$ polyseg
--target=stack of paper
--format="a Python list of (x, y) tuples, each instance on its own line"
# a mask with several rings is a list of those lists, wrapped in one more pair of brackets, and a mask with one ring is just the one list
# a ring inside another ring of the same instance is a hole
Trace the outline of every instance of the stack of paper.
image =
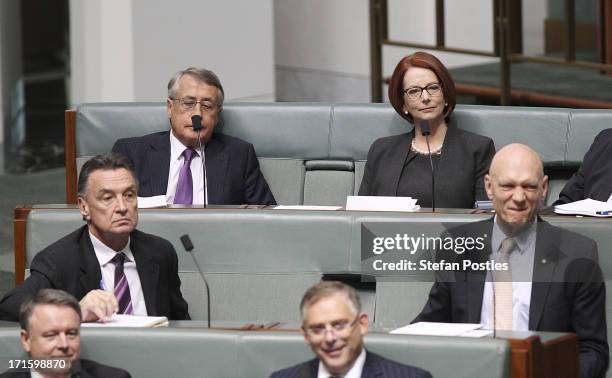
[(482, 324), (460, 323), (421, 322), (418, 323), (412, 324), (390, 331), (391, 334), (414, 335), (441, 336), (481, 337), (482, 337), (492, 334), (492, 330), (482, 330)]
[(82, 323), (82, 327), (131, 327), (144, 328), (146, 327), (151, 328), (164, 326), (168, 326), (168, 319), (164, 317), (142, 316), (119, 314), (113, 314), (108, 322), (101, 322), (101, 321), (89, 323)]
[(137, 198), (138, 204), (138, 208), (155, 208), (166, 207), (167, 205), (167, 200), (165, 195), (157, 195), (159, 196), (145, 197), (139, 197)]
[(347, 196), (346, 206), (346, 210), (367, 211), (392, 211), (413, 212), (419, 210), (421, 206), (417, 205), (416, 206), (417, 200), (410, 197), (373, 196)]
[(612, 217), (612, 202), (597, 201), (592, 199), (586, 199), (566, 204), (555, 206), (554, 212), (558, 214), (573, 215), (581, 215), (599, 217)]

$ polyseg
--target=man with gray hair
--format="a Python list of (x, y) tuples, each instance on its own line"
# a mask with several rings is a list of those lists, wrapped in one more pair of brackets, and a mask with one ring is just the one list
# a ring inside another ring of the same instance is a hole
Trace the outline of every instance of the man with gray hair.
[(303, 321), (302, 330), (306, 344), (310, 346), (317, 358), (295, 366), (273, 373), (271, 378), (330, 378), (334, 377), (355, 378), (364, 377), (431, 378), (431, 374), (419, 368), (404, 365), (391, 361), (366, 350), (363, 345), (363, 337), (367, 333), (369, 324), (368, 315), (361, 310), (360, 300), (356, 292), (352, 287), (337, 281), (324, 281), (309, 288), (303, 297), (300, 306)]
[(27, 378), (33, 377), (54, 378), (60, 378), (76, 376), (81, 377), (120, 378), (131, 377), (127, 371), (100, 364), (93, 361), (80, 358), (80, 334), (81, 310), (75, 297), (63, 291), (52, 289), (42, 289), (24, 302), (19, 310), (19, 320), (21, 327), (20, 337), (23, 348), (28, 355), (28, 359), (14, 358), (12, 368), (0, 375), (0, 377)]
[(30, 265), (30, 276), (21, 284), (5, 295), (0, 302), (0, 319), (15, 321), (21, 304), (27, 297), (45, 288), (51, 288), (65, 290), (79, 299), (84, 322), (106, 320), (114, 313), (137, 315), (164, 316), (172, 320), (189, 320), (188, 306), (181, 293), (178, 272), (178, 259), (172, 244), (165, 239), (136, 230), (138, 220), (137, 197), (138, 183), (134, 176), (131, 163), (125, 156), (117, 154), (104, 154), (93, 157), (84, 164), (79, 175), (78, 190), (78, 202), (80, 212), (86, 225), (60, 239), (36, 254)]
[[(176, 73), (168, 82), (167, 113), (170, 123), (170, 130), (136, 137), (117, 140), (111, 151), (127, 155), (134, 164), (136, 174), (141, 184), (138, 195), (142, 197), (165, 195), (168, 204), (249, 204), (264, 205), (277, 204), (261, 171), (253, 145), (237, 138), (214, 132), (223, 108), (224, 90), (218, 77), (211, 71), (200, 68), (190, 67)], [(200, 116), (202, 129), (198, 134), (194, 128), (193, 116)]]

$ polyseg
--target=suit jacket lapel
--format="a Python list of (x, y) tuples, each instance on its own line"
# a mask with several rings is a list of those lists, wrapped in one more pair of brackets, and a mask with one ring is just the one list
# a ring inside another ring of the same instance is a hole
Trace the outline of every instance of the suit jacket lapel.
[(319, 360), (317, 359), (313, 359), (308, 361), (302, 365), (298, 372), (298, 378), (317, 378), (318, 372), (318, 368)]
[(444, 197), (443, 193), (453, 193), (453, 180), (445, 179), (443, 178), (452, 178), (456, 177), (456, 172), (464, 162), (457, 162), (457, 157), (465, 154), (460, 152), (456, 127), (452, 126), (447, 126), (447, 129), (443, 143), (440, 158), (434, 173), (435, 179), (435, 192), (436, 198)]
[(156, 288), (158, 284), (159, 271), (160, 267), (156, 262), (151, 259), (149, 253), (145, 250), (140, 249), (137, 237), (134, 237), (134, 232), (132, 232), (130, 243), (130, 249), (134, 256), (146, 306), (148, 316), (154, 316), (158, 315), (157, 306), (157, 292)]
[(538, 218), (538, 224), (535, 249), (532, 284), (529, 317), (529, 330), (537, 330), (543, 314), (547, 299), (550, 287), (560, 256), (560, 252), (558, 242), (559, 236), (556, 230), (547, 223)]
[(227, 165), (229, 158), (224, 143), (219, 140), (214, 136), (207, 142), (205, 151), (206, 157), (207, 181), (209, 203), (213, 204), (218, 203), (223, 203), (225, 178), (227, 169)]
[(81, 297), (88, 293), (89, 291), (102, 288), (100, 284), (102, 279), (100, 266), (97, 258), (89, 235), (88, 226), (84, 226), (79, 241), (79, 266), (80, 272), (79, 279), (81, 286), (82, 294), (81, 292)]
[(170, 161), (170, 139), (169, 132), (164, 134), (155, 135), (149, 146), (147, 153), (146, 164), (143, 168), (143, 177), (150, 177), (149, 181), (150, 185), (149, 189), (151, 194), (154, 195), (165, 194), (167, 190)]
[(376, 356), (371, 353), (366, 351), (366, 359), (363, 368), (361, 378), (369, 378), (382, 377), (382, 371), (379, 365), (379, 361)]
[(402, 134), (397, 141), (398, 145), (390, 148), (392, 154), (389, 160), (389, 166), (383, 169), (387, 169), (392, 173), (389, 177), (390, 182), (381, 186), (384, 188), (393, 188), (391, 193), (383, 193), (386, 195), (397, 196), (397, 194), (399, 183), (404, 166), (410, 162), (417, 155), (411, 150), (410, 145), (414, 135), (414, 128), (410, 133)]
[[(466, 274), (466, 281), (464, 287), (468, 308), (468, 317), (467, 322), (472, 323), (479, 323), (481, 316), (486, 276), (486, 271), (468, 271)], [(478, 256), (465, 256), (475, 262), (483, 262), (488, 261), (492, 253), (491, 244), (491, 240), (493, 224), (493, 218), (485, 221), (475, 223), (473, 228), (474, 232), (470, 232), (470, 236), (476, 236), (486, 235), (489, 237), (485, 242), (485, 249), (481, 252), (477, 252)]]

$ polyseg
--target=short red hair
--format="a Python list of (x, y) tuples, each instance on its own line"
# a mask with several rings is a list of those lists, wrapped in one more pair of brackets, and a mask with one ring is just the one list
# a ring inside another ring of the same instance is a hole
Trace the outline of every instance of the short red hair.
[(456, 104), (456, 89), (451, 74), (441, 61), (433, 55), (426, 52), (419, 51), (400, 60), (397, 65), (390, 80), (388, 91), (388, 95), (390, 102), (397, 113), (402, 117), (411, 123), (415, 123), (413, 117), (409, 114), (405, 114), (403, 109), (404, 103), (404, 92), (403, 82), (404, 76), (410, 67), (416, 67), (428, 69), (434, 72), (442, 86), (444, 98), (447, 105), (444, 108), (444, 118), (447, 124)]

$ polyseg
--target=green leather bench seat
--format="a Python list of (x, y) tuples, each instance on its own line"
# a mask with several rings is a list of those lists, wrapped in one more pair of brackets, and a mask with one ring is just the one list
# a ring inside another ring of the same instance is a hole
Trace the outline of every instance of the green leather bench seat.
[[(311, 359), (313, 355), (299, 332), (250, 332), (176, 328), (140, 329), (82, 329), (82, 357), (126, 369), (136, 378), (198, 377), (251, 378), (266, 378), (274, 371)], [(403, 336), (380, 334), (371, 334), (366, 337), (366, 346), (374, 352), (394, 360), (428, 369), (435, 377), (471, 378), (478, 377), (504, 378), (509, 376), (510, 350), (508, 341), (499, 339), (470, 339), (445, 337)], [(19, 330), (15, 328), (0, 328), (0, 356), (15, 357), (23, 356), (19, 342)]]
[[(221, 116), (218, 131), (247, 140), (255, 146), (262, 170), (279, 204), (344, 205), (346, 196), (358, 192), (369, 147), (376, 138), (408, 132), (410, 126), (398, 116), (388, 104), (279, 103), (227, 103)], [(450, 122), (456, 127), (491, 137), (498, 149), (509, 143), (518, 142), (528, 144), (541, 154), (546, 170), (551, 176), (551, 186), (547, 204), (554, 201), (565, 182), (581, 163), (584, 154), (599, 131), (612, 125), (612, 110), (581, 110), (554, 108), (505, 107), (458, 105)], [(78, 106), (76, 118), (76, 156), (78, 169), (90, 156), (110, 150), (116, 139), (141, 135), (170, 129), (164, 103), (95, 103)]]
[[(299, 323), (299, 302), (306, 288), (325, 277), (345, 279), (357, 284), (366, 309), (378, 329), (391, 329), (409, 323), (422, 308), (432, 283), (408, 277), (404, 280), (389, 279), (382, 273), (376, 275), (375, 282), (361, 282), (361, 239), (362, 225), (390, 222), (405, 224), (405, 231), (415, 235), (440, 233), (446, 228), (462, 223), (487, 219), (489, 215), (454, 214), (267, 210), (233, 209), (141, 209), (139, 229), (168, 239), (178, 252), (182, 291), (189, 304), (193, 319), (206, 319), (205, 293), (202, 281), (190, 256), (183, 249), (178, 237), (189, 233), (195, 246), (194, 253), (206, 275), (210, 285), (211, 297), (212, 321), (266, 322), (275, 321)], [(27, 225), (27, 267), (36, 252), (80, 226), (83, 222), (76, 208), (56, 209), (39, 206), (30, 212)], [(586, 235), (597, 241), (601, 266), (607, 282), (612, 274), (612, 264), (610, 220), (602, 219), (563, 217), (546, 217), (554, 224)], [(607, 296), (608, 327), (612, 326), (612, 296)]]

